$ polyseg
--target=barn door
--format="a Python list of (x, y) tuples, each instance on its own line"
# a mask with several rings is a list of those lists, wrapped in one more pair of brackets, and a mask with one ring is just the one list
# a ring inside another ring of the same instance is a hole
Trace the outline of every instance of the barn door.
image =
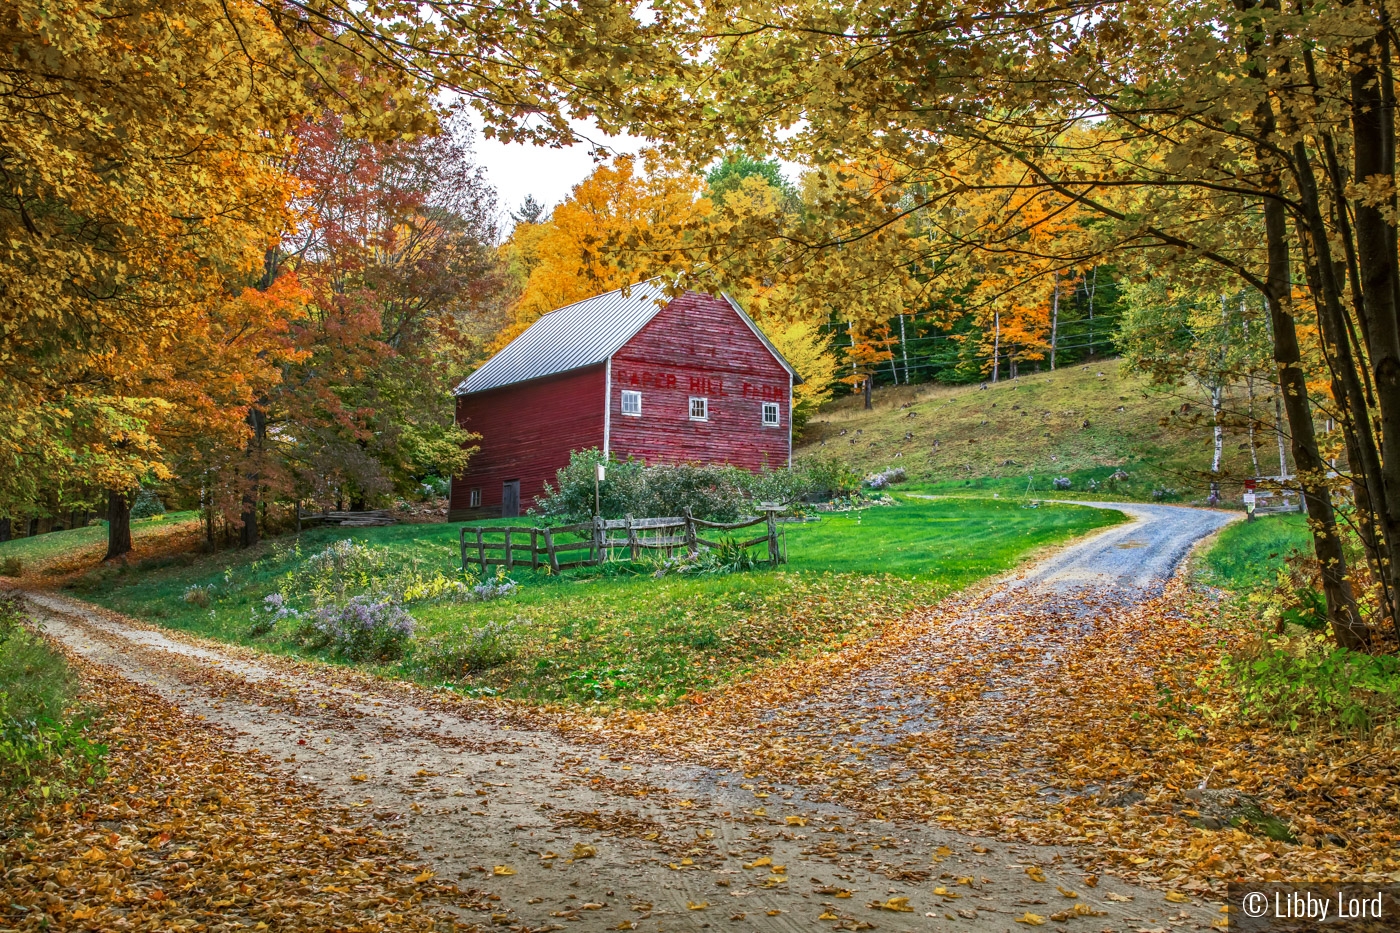
[(520, 480), (507, 481), (503, 484), (502, 517), (514, 517), (520, 515)]

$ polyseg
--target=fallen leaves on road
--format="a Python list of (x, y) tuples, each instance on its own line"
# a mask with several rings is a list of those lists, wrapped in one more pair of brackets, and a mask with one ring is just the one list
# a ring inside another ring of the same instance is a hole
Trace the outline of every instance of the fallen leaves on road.
[[(1371, 881), (1400, 881), (1400, 814), (1393, 788), (1400, 782), (1400, 750), (1382, 740), (1280, 734), (1241, 724), (1232, 714), (1229, 692), (1216, 675), (1219, 657), (1243, 632), (1222, 623), (1214, 601), (1178, 578), (1157, 598), (1140, 605), (1089, 591), (1060, 594), (1002, 588), (960, 597), (884, 624), (879, 635), (857, 645), (761, 670), (747, 681), (708, 693), (702, 706), (651, 712), (615, 711), (602, 717), (555, 711), (548, 720), (580, 736), (635, 749), (641, 742), (677, 759), (697, 760), (768, 781), (806, 786), (876, 817), (936, 822), (954, 830), (1028, 842), (1076, 846), (1086, 867), (1194, 894), (1219, 893), (1231, 879), (1349, 877)], [(1278, 841), (1244, 826), (1201, 827), (1187, 794), (1204, 783), (1255, 797), (1290, 827), (1301, 844)], [(1044, 874), (1032, 865), (1027, 877), (1044, 882)]]
[(19, 823), (11, 809), (0, 807), (0, 914), (9, 930), (163, 931), (237, 928), (357, 931), (402, 930), (435, 931), (475, 929), (448, 912), (451, 907), (485, 909), (484, 898), (436, 881), (384, 834), (356, 823), (348, 811), (324, 804), (313, 790), (271, 773), (272, 765), (260, 755), (235, 754), (226, 738), (144, 689), (103, 668), (70, 656), (69, 662), (84, 683), (83, 697), (98, 713), (95, 738), (109, 746), (104, 772), (92, 771), (90, 784), (70, 799), (51, 801)]

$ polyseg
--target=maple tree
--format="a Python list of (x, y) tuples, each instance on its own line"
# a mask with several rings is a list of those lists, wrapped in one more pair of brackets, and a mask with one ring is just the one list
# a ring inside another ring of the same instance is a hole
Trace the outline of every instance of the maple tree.
[[(353, 78), (344, 47), (308, 46), (301, 57), (287, 55), (290, 34), (274, 10), (251, 3), (165, 3), (129, 0), (104, 9), (81, 3), (18, 4), (2, 18), (7, 65), (0, 83), (0, 155), (6, 180), (0, 196), (0, 265), (4, 270), (0, 454), (10, 467), (0, 482), (0, 510), (6, 513), (43, 499), (58, 507), (89, 504), (104, 490), (114, 520), (111, 553), (118, 556), (127, 546), (124, 505), (141, 481), (170, 479), (167, 454), (178, 436), (242, 434), (239, 391), (268, 375), (257, 363), (268, 304), (234, 297), (260, 272), (269, 245), (291, 224), (291, 184), (280, 165), (291, 152), (290, 128), (297, 118), (326, 104), (355, 107), (360, 128), (382, 134), (423, 131), (434, 122), (425, 100), (399, 94), (400, 77)], [(350, 79), (305, 80), (311, 72), (326, 68)]]
[[(301, 184), (300, 227), (268, 255), (268, 274), (276, 285), (291, 275), (306, 289), (305, 301), (288, 320), (288, 342), (296, 352), (283, 363), (278, 380), (258, 402), (263, 428), (255, 439), (259, 481), (271, 494), (362, 507), (367, 501), (405, 493), (425, 474), (449, 475), (460, 470), (470, 452), (470, 435), (453, 424), (450, 390), (460, 376), (460, 361), (481, 338), (478, 326), (501, 285), (493, 253), (495, 195), (471, 157), (470, 140), (461, 126), (450, 123), (434, 135), (383, 141), (349, 135), (341, 118), (332, 114), (296, 128), (298, 148), (288, 170)], [(240, 520), (246, 529), (257, 519), (243, 508)]]

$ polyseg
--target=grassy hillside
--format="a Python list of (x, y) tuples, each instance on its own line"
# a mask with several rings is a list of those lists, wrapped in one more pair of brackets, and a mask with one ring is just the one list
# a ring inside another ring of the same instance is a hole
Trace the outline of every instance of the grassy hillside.
[[(1045, 496), (1055, 477), (1070, 477), (1073, 490), (1060, 495), (1084, 496), (1097, 482), (1096, 497), (1151, 500), (1154, 490), (1168, 490), (1163, 501), (1198, 502), (1208, 496), (1212, 445), (1211, 414), (1207, 394), (1194, 386), (1175, 390), (1155, 389), (1137, 375), (1125, 373), (1119, 361), (1109, 360), (979, 387), (908, 386), (876, 391), (873, 411), (865, 411), (858, 395), (840, 399), (815, 416), (794, 455), (799, 458), (833, 454), (864, 473), (901, 465), (908, 473), (911, 485), (931, 492)], [(1227, 427), (1223, 487), (1227, 502), (1238, 502), (1242, 479), (1253, 472), (1244, 417), (1247, 401), (1243, 396), (1226, 401), (1234, 424)], [(1261, 432), (1257, 439), (1261, 472), (1274, 475), (1279, 467), (1273, 432)], [(1263, 390), (1257, 407), (1268, 424), (1273, 410)], [(1108, 477), (1120, 468), (1130, 475), (1127, 481), (1109, 482)]]

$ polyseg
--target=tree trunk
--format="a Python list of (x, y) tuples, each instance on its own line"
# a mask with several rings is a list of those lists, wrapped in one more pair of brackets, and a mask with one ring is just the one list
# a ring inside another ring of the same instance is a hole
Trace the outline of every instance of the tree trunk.
[(1248, 442), (1251, 459), (1253, 477), (1260, 477), (1260, 467), (1257, 448), (1256, 433), (1255, 391), (1253, 385), (1253, 374), (1246, 374), (1248, 431)]
[(27, 524), (26, 535), (31, 538), (37, 536), (39, 532), (39, 519), (36, 517), (31, 517)]
[(998, 383), (1000, 352), (1000, 333), (999, 310), (994, 310), (994, 341), (992, 383)]
[[(1347, 575), (1347, 566), (1327, 485), (1327, 468), (1319, 453), (1306, 386), (1296, 328), (1291, 307), (1292, 289), (1287, 238), (1287, 217), (1285, 205), (1278, 198), (1265, 198), (1264, 207), (1267, 254), (1266, 298), (1272, 324), (1274, 357), (1292, 438), (1293, 454), (1313, 537), (1315, 555), (1319, 561), (1329, 620), (1339, 645), (1362, 651), (1369, 645), (1369, 631), (1362, 620)], [(1260, 106), (1268, 111), (1266, 132), (1272, 132), (1272, 107), (1265, 103)]]
[(130, 523), (130, 514), (132, 498), (128, 492), (117, 490), (109, 490), (107, 514), (108, 528), (108, 547), (104, 560), (110, 560), (122, 557), (132, 551), (132, 541)]
[(11, 519), (7, 517), (0, 519), (0, 542), (6, 542), (11, 540)]
[(1222, 419), (1223, 399), (1223, 388), (1218, 384), (1212, 387), (1211, 397), (1213, 420), (1213, 453), (1211, 473), (1210, 494), (1208, 501), (1209, 505), (1218, 505), (1221, 500), (1219, 477), (1223, 452), (1224, 438)]
[(1056, 368), (1057, 334), (1058, 322), (1059, 289), (1058, 280), (1058, 273), (1055, 273), (1052, 303), (1050, 346), (1050, 369), (1053, 373)]
[(244, 548), (255, 546), (259, 541), (258, 501), (259, 485), (261, 478), (257, 465), (260, 461), (266, 429), (265, 413), (257, 405), (249, 408), (246, 422), (252, 430), (245, 453), (254, 461), (254, 467), (246, 476), (248, 486), (243, 497), (243, 506), (241, 515), (240, 546)]
[(873, 374), (866, 376), (864, 383), (864, 408), (867, 410), (873, 410), (872, 392), (873, 382)]
[(1339, 265), (1332, 257), (1330, 236), (1322, 211), (1318, 189), (1306, 144), (1300, 140), (1294, 144), (1294, 157), (1304, 218), (1300, 231), (1306, 276), (1317, 310), (1322, 347), (1331, 376), (1331, 392), (1338, 407), (1352, 478), (1353, 496), (1357, 513), (1357, 526), (1370, 566), (1382, 586), (1384, 613), (1400, 628), (1400, 622), (1390, 610), (1400, 583), (1400, 569), (1391, 556), (1398, 529), (1387, 526), (1387, 492), (1383, 479), (1384, 470), (1373, 434), (1366, 394), (1353, 348), (1343, 300), (1343, 285), (1338, 276)]
[[(1400, 594), (1400, 562), (1395, 561), (1394, 544), (1400, 537), (1400, 318), (1400, 300), (1400, 271), (1397, 267), (1394, 224), (1387, 218), (1388, 206), (1360, 196), (1352, 201), (1355, 223), (1357, 264), (1365, 310), (1364, 319), (1380, 427), (1379, 483), (1372, 496), (1389, 565), (1389, 590)], [(1377, 59), (1387, 57), (1387, 41), (1383, 34), (1353, 45), (1351, 80), (1354, 182), (1378, 190), (1389, 190), (1394, 183), (1393, 140), (1390, 136), (1390, 114), (1384, 111), (1386, 89), (1391, 76), (1377, 67)], [(1392, 621), (1400, 631), (1400, 618)]]
[(1094, 304), (1096, 285), (1097, 265), (1091, 271), (1091, 280), (1086, 286), (1089, 329), (1088, 336), (1088, 356), (1092, 358), (1094, 351)]

